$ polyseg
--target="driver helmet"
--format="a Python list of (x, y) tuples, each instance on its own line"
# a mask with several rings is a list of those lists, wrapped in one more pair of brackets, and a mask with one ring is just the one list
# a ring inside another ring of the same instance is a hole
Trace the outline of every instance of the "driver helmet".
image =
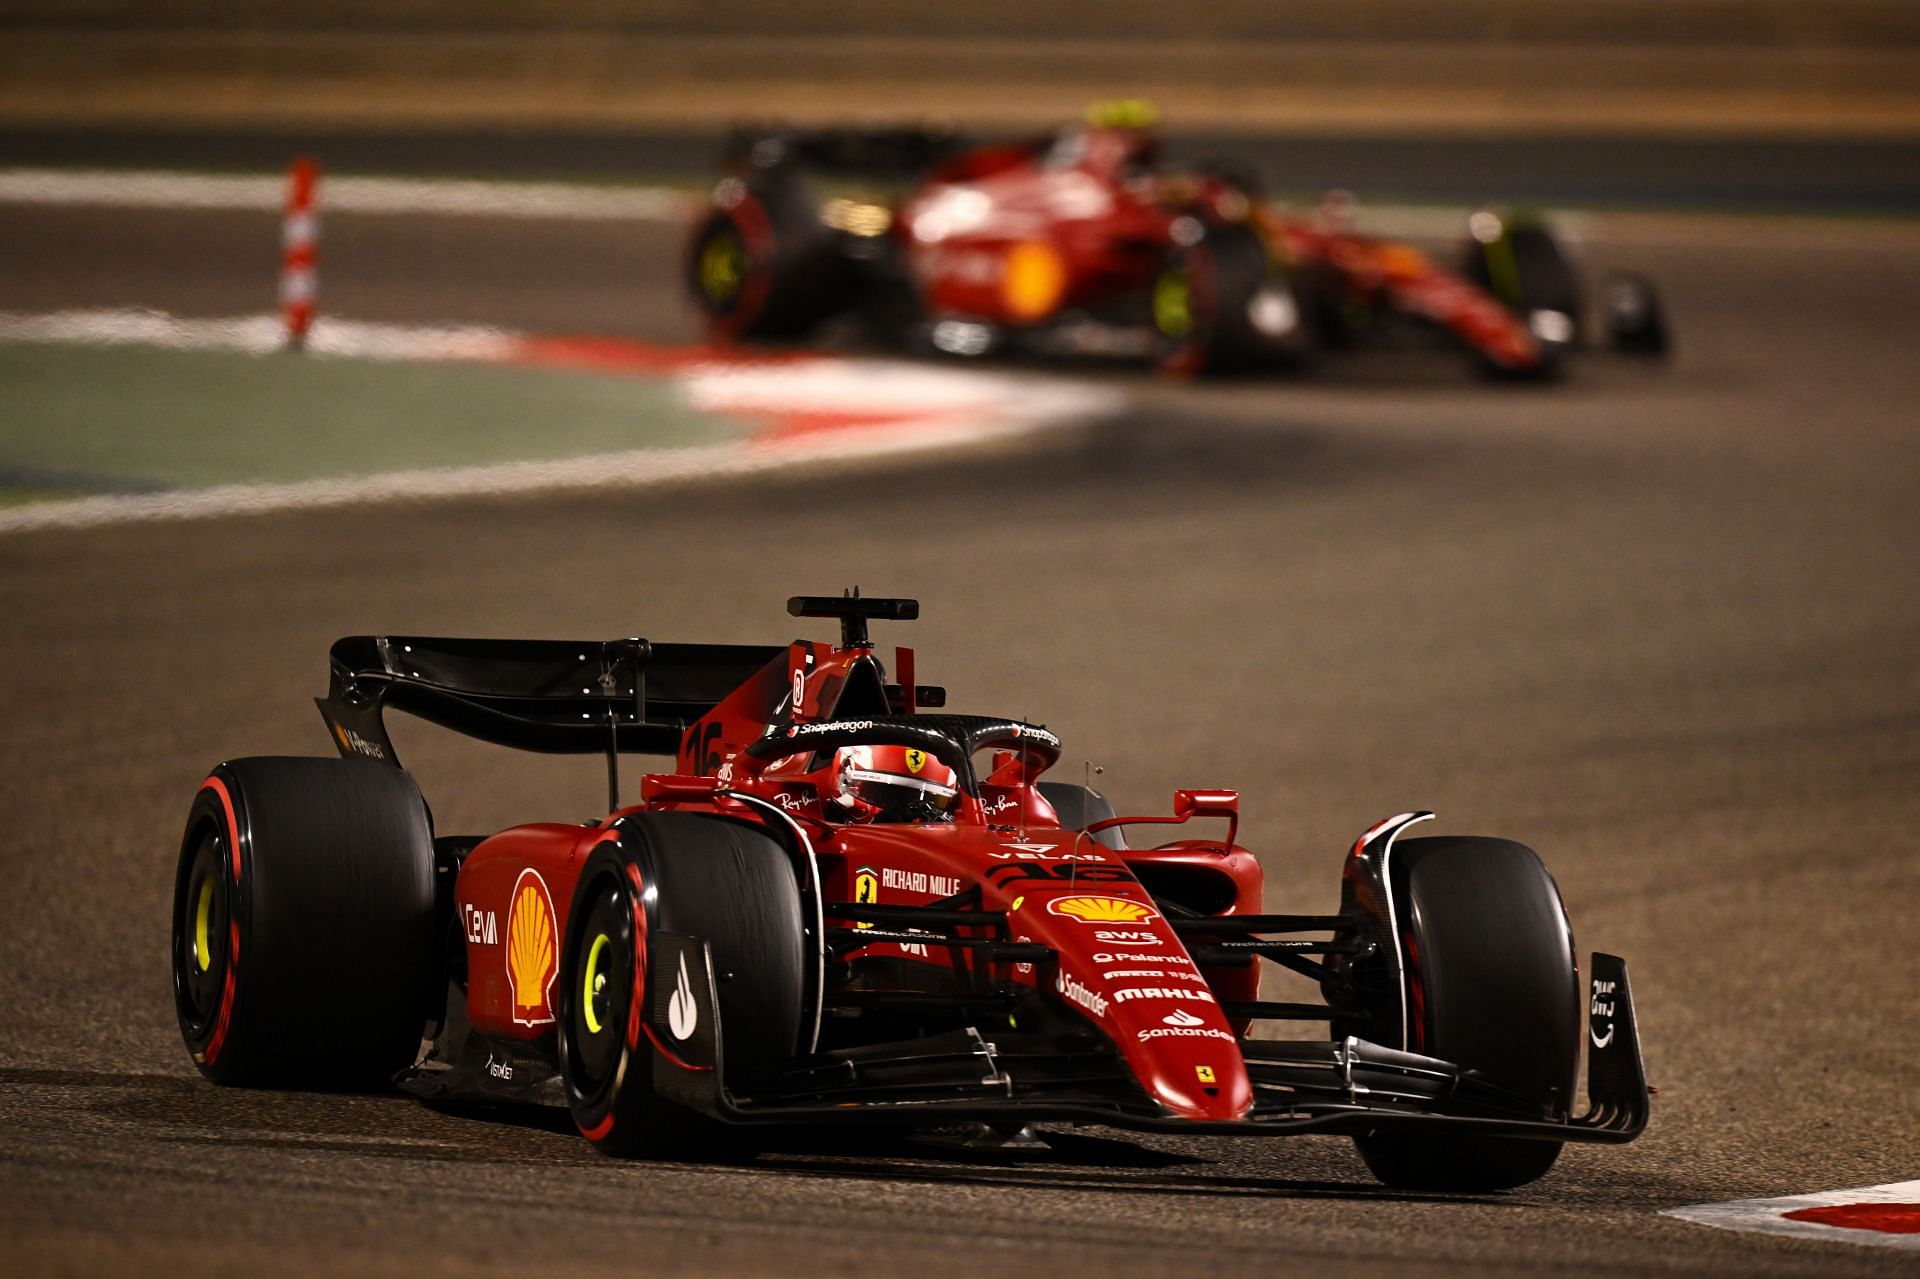
[(833, 802), (843, 810), (843, 820), (879, 823), (950, 820), (960, 795), (955, 771), (926, 750), (890, 745), (859, 745), (839, 750), (833, 772), (838, 789)]

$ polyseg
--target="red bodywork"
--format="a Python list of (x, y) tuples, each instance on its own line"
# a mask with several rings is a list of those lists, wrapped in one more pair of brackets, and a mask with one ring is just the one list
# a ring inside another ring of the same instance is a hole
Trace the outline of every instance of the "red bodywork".
[[(826, 901), (922, 906), (977, 887), (981, 909), (1006, 912), (1012, 940), (1042, 943), (1059, 953), (1057, 971), (1042, 978), (1031, 965), (1005, 964), (1005, 980), (1032, 986), (1045, 979), (1062, 1005), (1084, 1017), (1113, 1042), (1139, 1085), (1174, 1116), (1228, 1121), (1246, 1116), (1254, 1098), (1235, 1034), (1219, 1003), (1257, 998), (1258, 969), (1251, 963), (1202, 969), (1171, 929), (1142, 879), (1162, 874), (1205, 885), (1220, 914), (1257, 914), (1262, 898), (1262, 871), (1253, 856), (1227, 839), (1184, 838), (1150, 850), (1110, 851), (1086, 832), (1066, 831), (1035, 783), (1042, 768), (1018, 751), (999, 751), (951, 822), (845, 826), (829, 820), (815, 779), (788, 761), (764, 765), (743, 751), (766, 732), (775, 701), (797, 726), (847, 718), (838, 712), (849, 689), (892, 692), (895, 713), (911, 713), (912, 651), (895, 650), (901, 684), (889, 687), (871, 647), (798, 643), (685, 732), (676, 773), (646, 776), (641, 801), (592, 826), (543, 824), (516, 827), (485, 840), (466, 858), (456, 883), (457, 916), (466, 944), (470, 1020), (484, 1036), (531, 1042), (552, 1033), (560, 947), (576, 882), (589, 854), (624, 813), (667, 809), (709, 811), (762, 822), (772, 819), (720, 788), (772, 801), (802, 827), (816, 854)], [(855, 952), (849, 959), (880, 958), (952, 968), (954, 950), (888, 940)], [(1202, 816), (1237, 820), (1237, 798), (1229, 792), (1180, 792), (1171, 824)]]
[(1189, 242), (1196, 217), (1249, 224), (1262, 236), (1271, 258), (1295, 278), (1311, 278), (1336, 292), (1338, 301), (1412, 315), (1450, 332), (1502, 368), (1526, 370), (1542, 361), (1541, 346), (1523, 322), (1483, 288), (1438, 266), (1420, 249), (1357, 234), (1331, 219), (1299, 217), (1251, 200), (1233, 183), (1211, 174), (1167, 172), (1153, 165), (1153, 137), (1135, 128), (1090, 128), (1066, 132), (1047, 145), (987, 148), (949, 161), (898, 206), (890, 225), (925, 313), (1016, 329), (1043, 326), (1076, 311), (1146, 294), (1177, 245)]

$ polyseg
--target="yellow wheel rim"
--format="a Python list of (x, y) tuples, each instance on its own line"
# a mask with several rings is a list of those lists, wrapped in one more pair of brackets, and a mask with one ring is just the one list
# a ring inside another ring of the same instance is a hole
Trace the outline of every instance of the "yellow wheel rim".
[(746, 275), (748, 264), (744, 245), (736, 232), (729, 228), (721, 230), (709, 238), (701, 247), (697, 268), (701, 288), (711, 301), (723, 303), (729, 301), (737, 294)]
[(195, 959), (201, 971), (206, 971), (211, 967), (210, 922), (214, 886), (211, 877), (202, 881), (196, 905), (195, 930)]
[(1166, 337), (1177, 340), (1187, 337), (1192, 328), (1190, 284), (1185, 273), (1178, 270), (1169, 270), (1160, 276), (1154, 287), (1152, 299), (1153, 316), (1156, 327)]
[(598, 983), (604, 980), (599, 972), (600, 959), (610, 940), (606, 934), (598, 934), (593, 942), (585, 968), (582, 992), (582, 1007), (584, 1019), (589, 1032), (596, 1035), (603, 1030), (603, 1026), (596, 1016), (594, 1008), (594, 997), (599, 988)]

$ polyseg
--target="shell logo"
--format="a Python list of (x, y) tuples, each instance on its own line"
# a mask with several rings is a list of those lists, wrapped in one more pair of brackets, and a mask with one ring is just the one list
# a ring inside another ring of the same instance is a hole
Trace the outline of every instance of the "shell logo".
[(1067, 288), (1068, 268), (1060, 253), (1049, 244), (1036, 241), (1025, 241), (1012, 246), (1005, 258), (1002, 277), (1002, 299), (1014, 320), (1030, 323), (1046, 317), (1057, 308)]
[(1076, 896), (1054, 899), (1047, 904), (1049, 913), (1088, 923), (1148, 923), (1157, 917), (1154, 911), (1144, 905), (1127, 899), (1108, 896)]
[(519, 1025), (534, 1026), (554, 1022), (549, 995), (557, 972), (554, 914), (548, 889), (540, 875), (530, 868), (522, 871), (513, 888), (507, 932), (506, 964), (513, 992), (512, 1020)]

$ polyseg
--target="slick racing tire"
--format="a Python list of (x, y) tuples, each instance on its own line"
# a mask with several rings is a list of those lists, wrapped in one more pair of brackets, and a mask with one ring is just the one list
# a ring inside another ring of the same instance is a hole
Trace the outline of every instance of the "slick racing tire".
[[(1395, 848), (1392, 889), (1404, 946), (1410, 1050), (1483, 1072), (1491, 1079), (1539, 1102), (1542, 1115), (1565, 1119), (1575, 1088), (1583, 1010), (1570, 926), (1555, 883), (1535, 854), (1521, 844), (1490, 838), (1445, 837), (1401, 841)], [(1394, 1187), (1469, 1192), (1504, 1190), (1533, 1181), (1548, 1172), (1560, 1150), (1559, 1142), (1469, 1135), (1434, 1136), (1384, 1130), (1355, 1137), (1359, 1152), (1376, 1177)]]
[(569, 917), (556, 1013), (561, 1074), (575, 1124), (600, 1150), (616, 1156), (691, 1159), (731, 1157), (747, 1153), (746, 1129), (725, 1127), (654, 1091), (655, 1058), (665, 1053), (669, 1067), (680, 1064), (646, 1018), (647, 977), (653, 960), (649, 937), (664, 931), (703, 939), (709, 948), (718, 991), (725, 1084), (736, 1093), (750, 1093), (776, 1076), (801, 1048), (806, 943), (799, 888), (790, 857), (780, 845), (752, 826), (702, 814), (640, 814), (622, 820), (620, 839), (596, 848), (580, 875)]
[(1541, 363), (1522, 370), (1507, 369), (1481, 357), (1482, 371), (1492, 376), (1543, 378), (1557, 373), (1562, 355), (1579, 344), (1583, 330), (1583, 298), (1578, 277), (1566, 252), (1547, 226), (1536, 222), (1503, 220), (1499, 234), (1487, 242), (1469, 239), (1462, 251), (1461, 275), (1489, 292), (1525, 324), (1541, 348)]
[[(1041, 794), (1053, 808), (1064, 831), (1079, 831), (1096, 822), (1113, 818), (1117, 815), (1109, 799), (1099, 792), (1081, 784), (1066, 782), (1041, 781), (1036, 784)], [(1091, 838), (1106, 849), (1118, 851), (1126, 850), (1125, 827), (1113, 827), (1096, 833)]]
[(1153, 283), (1149, 301), (1156, 364), (1164, 372), (1180, 377), (1226, 374), (1300, 363), (1310, 348), (1309, 322), (1298, 290), (1286, 274), (1273, 268), (1262, 238), (1248, 226), (1235, 223), (1209, 223), (1195, 244), (1175, 248)]
[(203, 1075), (221, 1085), (380, 1088), (415, 1060), (435, 994), (444, 995), (443, 931), (436, 925), (434, 857), (428, 811), (411, 777), (393, 766), (352, 759), (257, 757), (229, 761), (216, 768), (195, 796), (184, 833), (173, 898), (171, 965), (177, 1015), (186, 1046)]
[(717, 190), (714, 206), (696, 223), (686, 252), (685, 279), (689, 295), (716, 335), (733, 340), (799, 340), (850, 303), (855, 282), (852, 263), (845, 255), (838, 233), (823, 223), (817, 203), (796, 174), (775, 169), (743, 179), (730, 179)]
[(1671, 353), (1671, 342), (1663, 304), (1653, 284), (1640, 275), (1617, 271), (1603, 278), (1600, 285), (1601, 307), (1610, 348), (1619, 353), (1663, 358)]

